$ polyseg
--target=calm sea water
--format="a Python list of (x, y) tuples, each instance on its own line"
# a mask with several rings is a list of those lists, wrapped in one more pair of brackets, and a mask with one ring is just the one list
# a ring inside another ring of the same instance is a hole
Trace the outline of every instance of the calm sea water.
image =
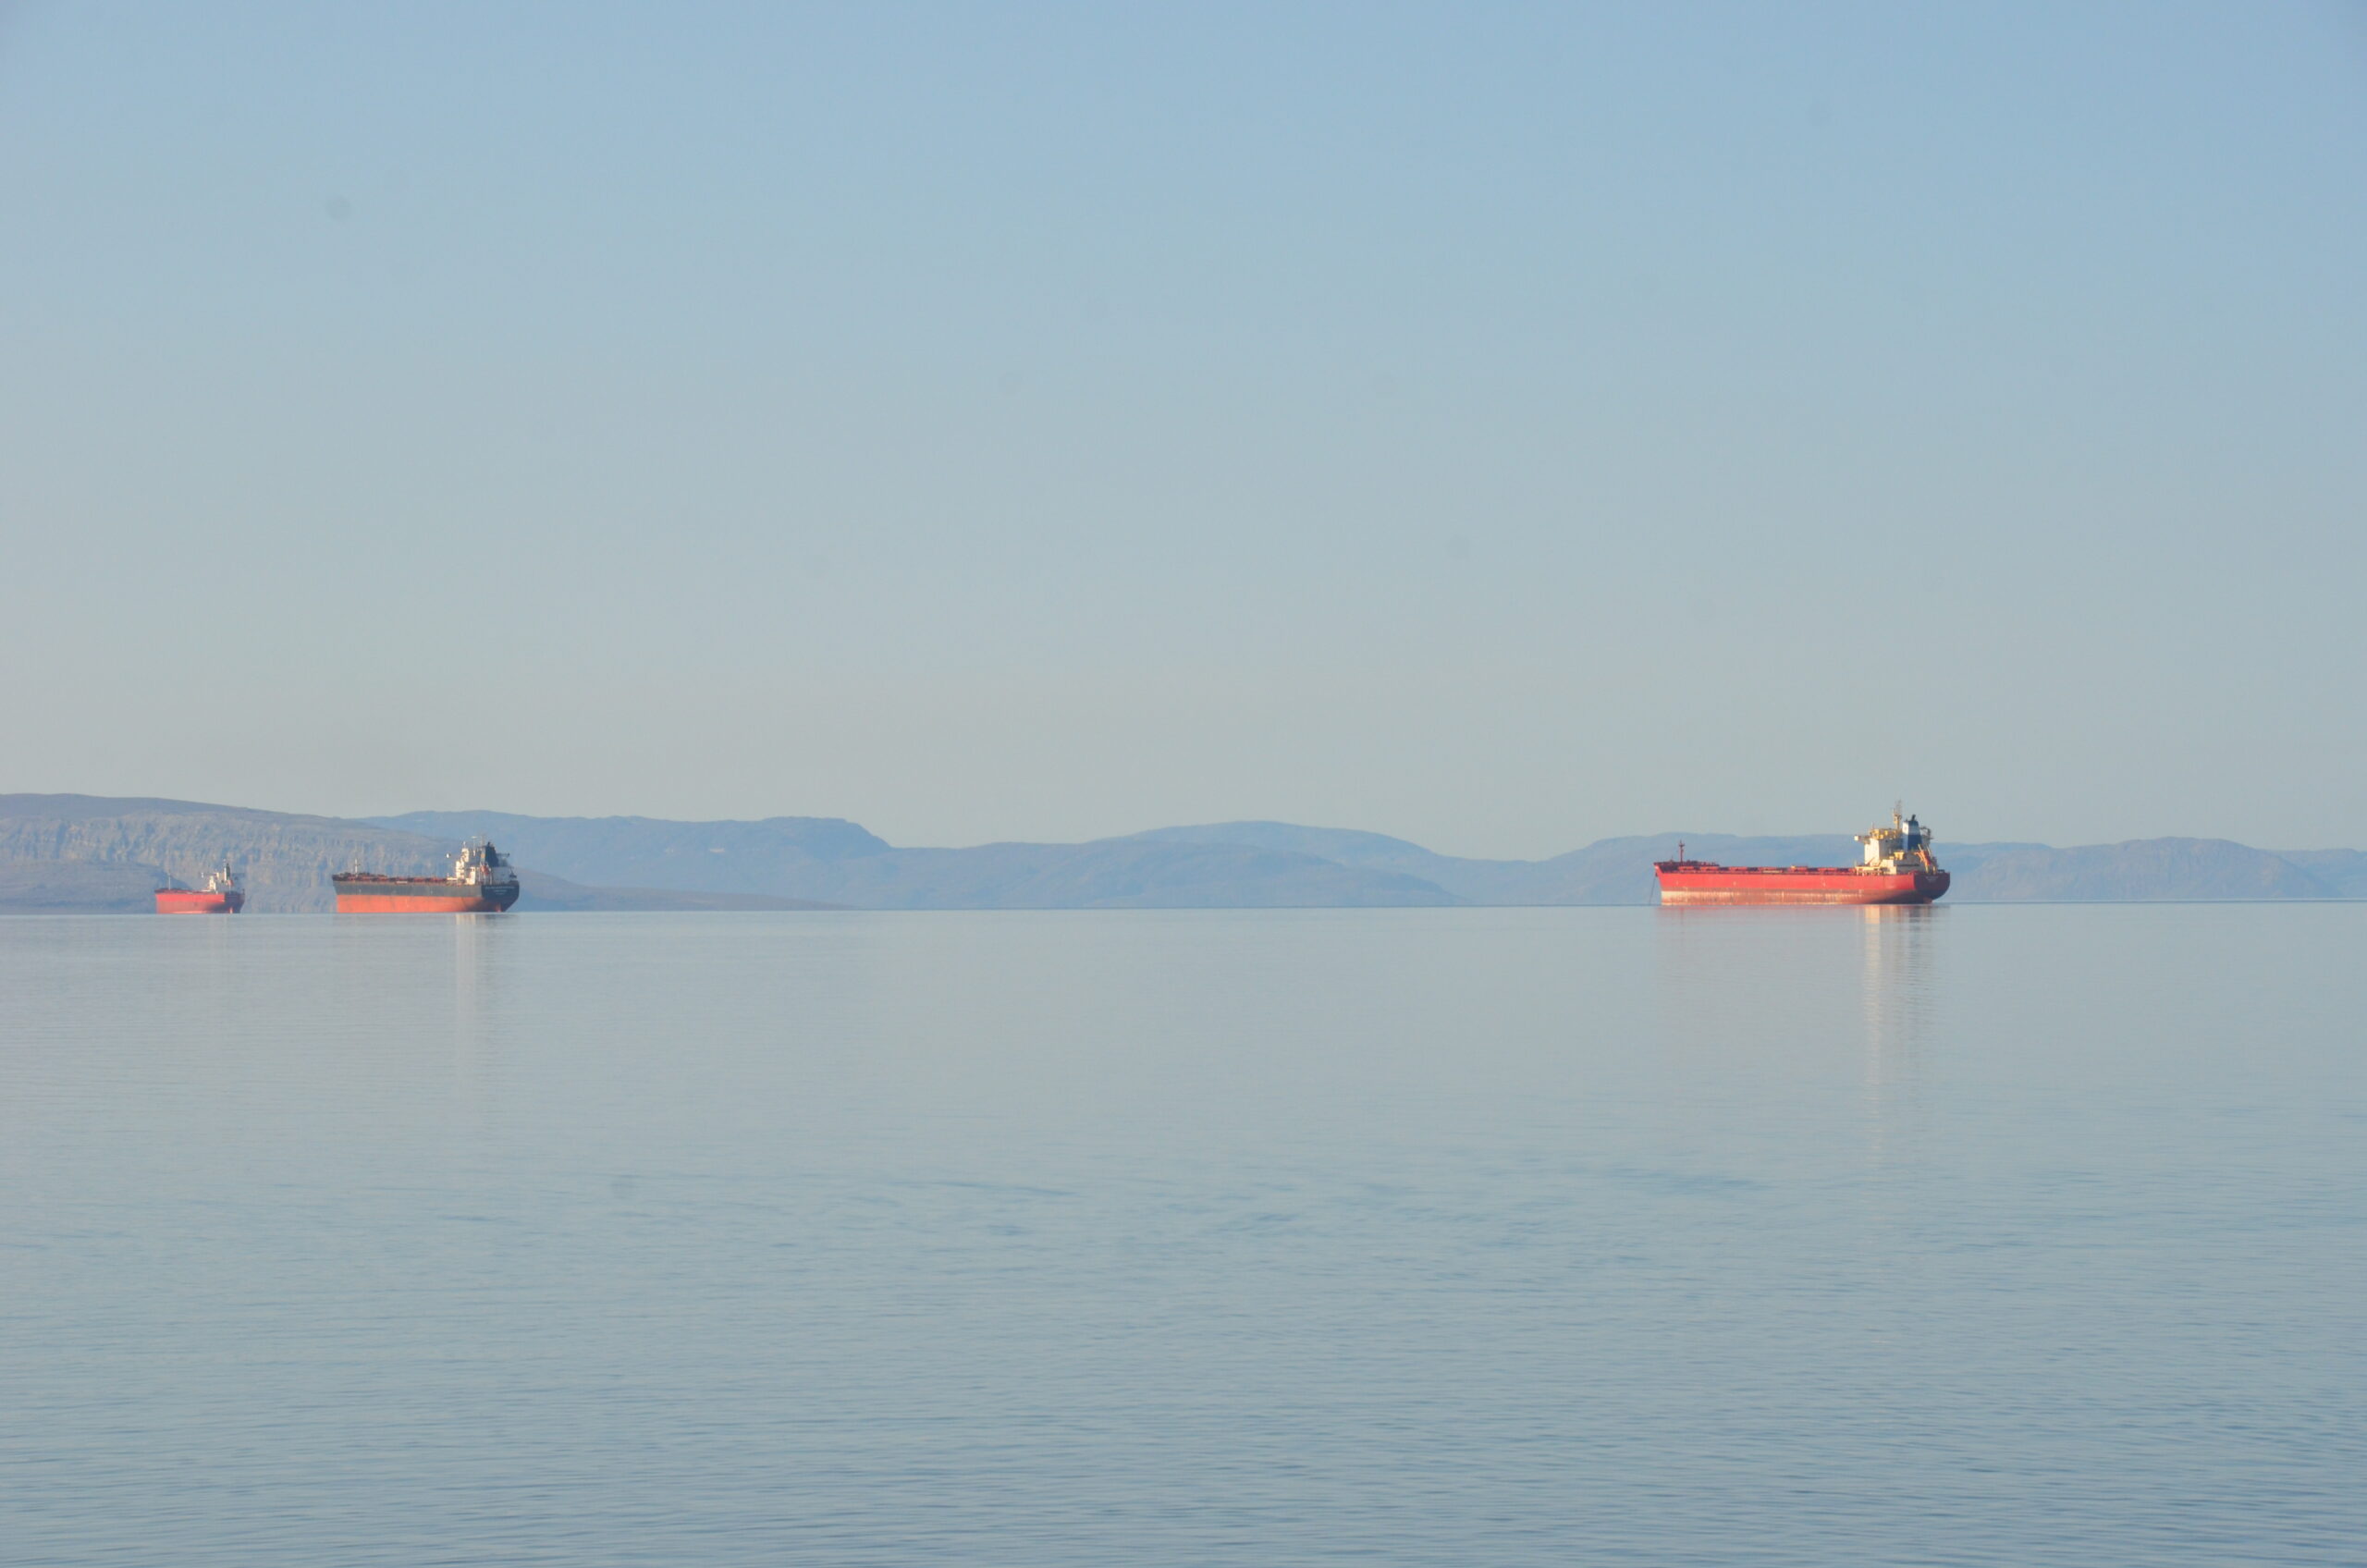
[(0, 919), (0, 1560), (43, 1564), (819, 1563), (2358, 1563), (2367, 1543), (2367, 905), (1782, 910)]

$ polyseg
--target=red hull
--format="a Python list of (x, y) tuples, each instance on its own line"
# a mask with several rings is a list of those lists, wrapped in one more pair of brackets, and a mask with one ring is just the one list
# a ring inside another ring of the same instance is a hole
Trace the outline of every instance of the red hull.
[(1697, 862), (1667, 862), (1655, 864), (1662, 904), (1928, 904), (1944, 894), (1951, 882), (1945, 871), (1877, 872), (1846, 867), (1760, 867), (1727, 866)]
[(341, 890), (337, 893), (337, 913), (498, 913), (509, 907), (506, 900), (482, 896), (410, 896), (383, 894), (351, 893)]
[(180, 913), (212, 914), (239, 913), (243, 906), (243, 894), (238, 891), (225, 892), (173, 888), (155, 890), (155, 913), (166, 914)]

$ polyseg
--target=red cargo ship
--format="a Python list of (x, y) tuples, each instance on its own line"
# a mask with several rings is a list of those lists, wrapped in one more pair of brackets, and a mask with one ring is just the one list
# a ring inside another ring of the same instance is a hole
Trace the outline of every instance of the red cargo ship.
[(521, 895), (516, 872), (487, 839), (468, 841), (455, 858), (451, 876), (442, 878), (370, 874), (356, 870), (333, 876), (337, 913), (497, 913), (509, 909)]
[(1949, 874), (1938, 867), (1931, 851), (1932, 834), (1913, 815), (1903, 818), (1895, 810), (1893, 822), (1856, 837), (1864, 849), (1860, 865), (1852, 866), (1731, 866), (1686, 859), (1680, 843), (1675, 860), (1654, 863), (1662, 904), (1927, 904), (1944, 894), (1950, 884)]
[(203, 888), (189, 888), (170, 881), (154, 891), (156, 913), (237, 913), (243, 908), (244, 895), (237, 876), (227, 863), (208, 874)]

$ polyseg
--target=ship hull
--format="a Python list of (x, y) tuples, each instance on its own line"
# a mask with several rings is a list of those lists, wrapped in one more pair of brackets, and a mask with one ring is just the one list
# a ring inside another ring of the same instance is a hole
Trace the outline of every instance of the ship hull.
[(339, 876), (334, 879), (337, 913), (485, 913), (504, 912), (515, 903), (520, 893), (516, 884), (479, 886), (432, 878), (417, 879)]
[(188, 889), (157, 889), (154, 895), (156, 913), (166, 914), (235, 914), (243, 908), (243, 893), (239, 891), (223, 892)]
[(1929, 904), (1945, 893), (1951, 881), (1945, 871), (1868, 872), (1846, 867), (1748, 867), (1687, 865), (1655, 867), (1663, 905), (1729, 904), (1859, 905)]

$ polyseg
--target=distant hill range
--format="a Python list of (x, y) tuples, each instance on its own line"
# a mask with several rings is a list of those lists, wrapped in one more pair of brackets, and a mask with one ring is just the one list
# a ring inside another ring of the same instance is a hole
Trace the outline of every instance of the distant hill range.
[[(548, 818), (484, 812), (426, 813), (355, 821), (165, 800), (55, 795), (0, 795), (0, 910), (145, 910), (160, 876), (192, 880), (227, 857), (246, 877), (251, 911), (326, 911), (333, 903), (328, 876), (356, 862), (378, 871), (440, 871), (461, 839), (488, 835), (521, 866), (524, 910), (593, 910), (1386, 907), (1650, 903), (1656, 897), (1650, 862), (1671, 853), (1680, 836), (1697, 855), (1740, 864), (1850, 864), (1857, 848), (1847, 834), (1762, 839), (1689, 831), (1606, 839), (1545, 861), (1494, 861), (1447, 856), (1380, 834), (1258, 821), (1173, 827), (1078, 844), (1002, 843), (962, 849), (895, 848), (853, 823), (823, 817), (685, 823), (639, 817)], [(2367, 852), (2347, 849), (2276, 852), (2216, 839), (2163, 839), (2063, 849), (2036, 844), (1941, 844), (1941, 858), (1956, 876), (1950, 902), (2313, 900), (2367, 898)]]
[[(457, 841), (355, 821), (158, 799), (18, 794), (0, 796), (0, 910), (101, 913), (152, 911), (153, 889), (167, 876), (194, 883), (226, 859), (241, 874), (251, 912), (327, 912), (335, 906), (330, 876), (357, 864), (375, 872), (447, 872)], [(533, 907), (551, 911), (808, 908), (808, 901), (788, 897), (583, 886), (573, 880), (521, 867), (522, 896)]]
[[(1405, 840), (1367, 832), (1257, 821), (1172, 827), (1082, 844), (996, 844), (969, 849), (896, 849), (855, 825), (836, 819), (775, 818), (754, 822), (684, 823), (644, 818), (541, 818), (489, 813), (420, 813), (374, 820), (377, 826), (445, 839), (486, 833), (528, 864), (584, 882), (792, 895), (865, 908), (1172, 907), (1623, 904), (1656, 901), (1650, 862), (1671, 853), (1681, 837), (1693, 853), (1738, 864), (1854, 864), (1858, 849), (1850, 835), (1747, 838), (1699, 831), (1615, 838), (1543, 861), (1478, 860), (1441, 855)], [(2224, 840), (2167, 839), (2067, 849), (2019, 843), (1941, 846), (1956, 901), (2286, 900), (2367, 897), (2367, 853), (2346, 850), (2275, 853)]]

